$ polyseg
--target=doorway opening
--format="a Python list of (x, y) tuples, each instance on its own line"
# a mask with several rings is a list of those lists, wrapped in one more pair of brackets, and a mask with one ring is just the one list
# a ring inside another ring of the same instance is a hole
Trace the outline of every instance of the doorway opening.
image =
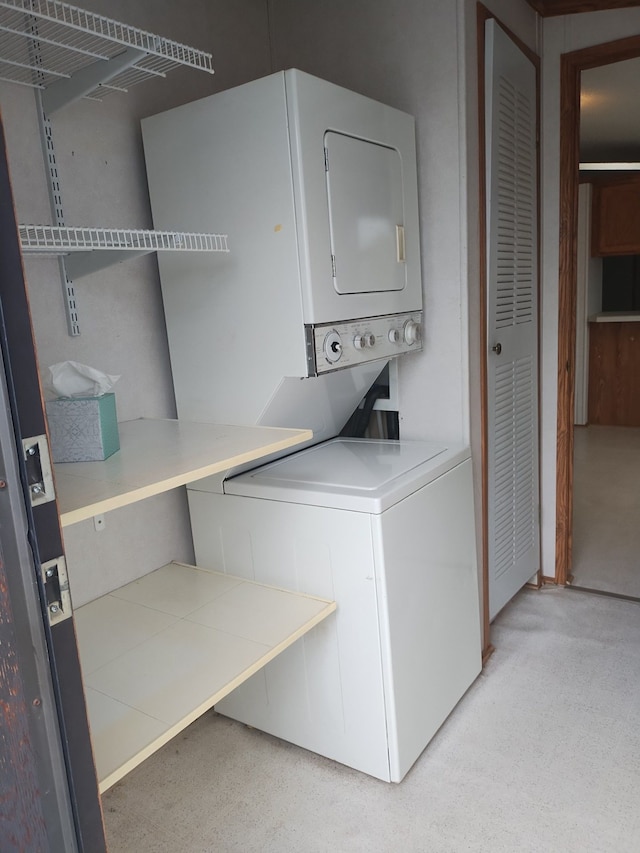
[[(581, 74), (585, 70), (640, 57), (640, 35), (628, 38), (587, 48), (563, 55), (561, 59), (560, 196), (560, 251), (559, 296), (557, 472), (556, 535), (556, 583), (564, 585), (573, 582), (574, 557), (579, 555), (576, 538), (585, 523), (583, 514), (574, 532), (574, 512), (583, 510), (582, 501), (595, 484), (588, 477), (594, 473), (583, 457), (589, 453), (588, 444), (582, 432), (578, 437), (574, 428), (576, 383), (576, 318), (578, 267), (580, 108)], [(576, 487), (580, 487), (581, 505), (576, 504)], [(600, 453), (601, 465), (607, 466), (606, 453)], [(609, 438), (615, 442), (615, 433)]]

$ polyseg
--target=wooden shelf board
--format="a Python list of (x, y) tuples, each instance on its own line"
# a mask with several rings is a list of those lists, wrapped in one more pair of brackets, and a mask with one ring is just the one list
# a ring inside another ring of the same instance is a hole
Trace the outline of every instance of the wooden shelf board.
[(257, 671), (337, 609), (335, 602), (254, 583), (245, 579), (174, 562), (78, 609), (75, 615), (95, 760), (101, 792), (105, 791)]
[(140, 419), (119, 423), (121, 449), (108, 459), (101, 462), (64, 463), (55, 465), (56, 490), (62, 527), (68, 526), (91, 517), (132, 503), (300, 444), (312, 438), (312, 431), (262, 427), (231, 426), (168, 420)]

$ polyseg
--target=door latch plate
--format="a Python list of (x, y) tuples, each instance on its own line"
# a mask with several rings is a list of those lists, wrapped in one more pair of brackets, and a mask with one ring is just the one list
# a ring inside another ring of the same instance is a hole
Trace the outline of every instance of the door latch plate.
[(54, 500), (55, 495), (51, 464), (48, 446), (47, 435), (41, 435), (31, 438), (26, 438), (22, 440), (24, 458), (27, 471), (27, 479), (32, 507)]
[(62, 556), (42, 564), (41, 571), (46, 597), (46, 606), (50, 625), (54, 625), (68, 618), (72, 615), (71, 599), (65, 558)]

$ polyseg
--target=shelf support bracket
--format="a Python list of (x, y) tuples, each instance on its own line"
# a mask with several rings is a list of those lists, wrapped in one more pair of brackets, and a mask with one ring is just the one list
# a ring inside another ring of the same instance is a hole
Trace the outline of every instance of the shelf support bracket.
[(107, 252), (94, 251), (78, 252), (72, 253), (65, 256), (65, 264), (67, 275), (73, 281), (124, 261), (133, 259), (151, 253), (152, 249), (142, 249), (140, 250), (111, 250)]
[[(64, 226), (64, 215), (51, 123), (44, 111), (41, 91), (36, 89), (35, 94), (44, 162), (51, 210), (54, 221), (58, 226)], [(68, 332), (70, 336), (80, 336), (80, 328), (74, 287), (73, 282), (67, 272), (64, 257), (60, 255), (58, 262), (66, 315)]]
[(129, 48), (107, 60), (99, 60), (90, 65), (83, 67), (67, 78), (60, 79), (48, 86), (42, 93), (42, 102), (45, 115), (49, 117), (55, 112), (65, 106), (89, 94), (102, 84), (106, 84), (115, 77), (132, 66), (147, 55), (146, 51), (136, 48)]

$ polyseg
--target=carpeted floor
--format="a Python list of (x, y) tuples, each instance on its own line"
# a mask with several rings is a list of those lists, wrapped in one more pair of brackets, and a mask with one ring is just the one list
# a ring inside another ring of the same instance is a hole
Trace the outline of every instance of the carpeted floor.
[(103, 796), (110, 853), (329, 853), (459, 853), (476, 850), (485, 853), (638, 853), (640, 843), (640, 603), (548, 587), (540, 592), (524, 591), (497, 617), (492, 635), (496, 650), (483, 672), (401, 785), (388, 785), (209, 712)]

